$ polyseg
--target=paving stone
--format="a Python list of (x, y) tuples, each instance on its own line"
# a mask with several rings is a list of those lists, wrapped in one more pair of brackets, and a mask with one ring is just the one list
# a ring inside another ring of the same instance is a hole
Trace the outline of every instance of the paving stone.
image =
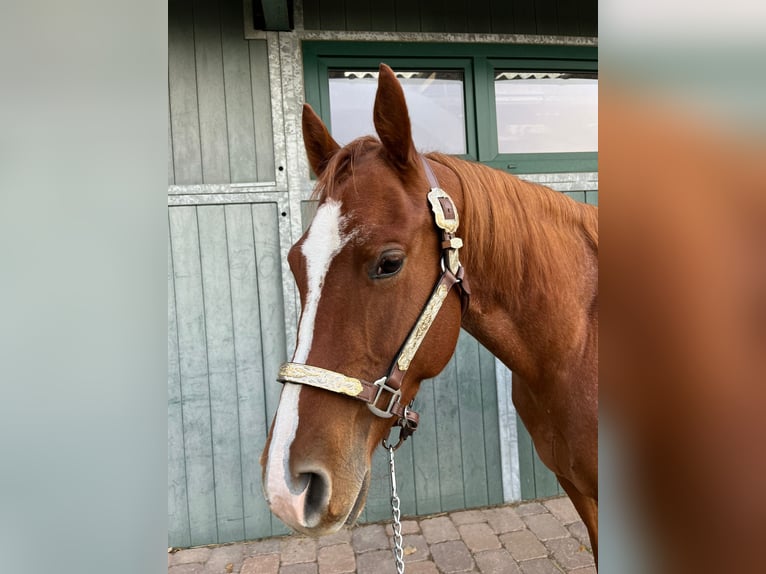
[(543, 505), (564, 525), (570, 524), (579, 520), (580, 518), (571, 500), (567, 497), (561, 497), (543, 501)]
[(547, 556), (548, 551), (544, 546), (531, 531), (525, 529), (520, 531), (511, 532), (500, 536), (500, 540), (505, 547), (517, 561), (533, 559)]
[(483, 512), (488, 522), (495, 532), (497, 534), (523, 529), (525, 525), (520, 518), (513, 507), (507, 506), (497, 508), (484, 510)]
[(317, 574), (317, 564), (312, 562), (313, 563), (304, 563), (287, 565), (283, 565), (279, 570), (279, 574)]
[(374, 550), (356, 556), (357, 566), (356, 574), (394, 574), (396, 571), (393, 553), (389, 550)]
[(474, 554), (474, 558), (482, 574), (519, 574), (520, 570), (510, 554), (506, 550), (500, 549), (498, 550), (490, 550)]
[(332, 534), (317, 538), (318, 548), (351, 542), (352, 530), (346, 527), (344, 527)]
[(417, 562), (412, 564), (408, 564), (406, 568), (406, 574), (440, 574), (436, 566), (433, 562), (429, 561), (424, 561), (422, 562)]
[(554, 559), (559, 565), (568, 570), (581, 567), (593, 565), (594, 561), (593, 555), (577, 540), (572, 537), (568, 538), (548, 540), (545, 544), (551, 552)]
[(245, 557), (258, 555), (279, 553), (280, 548), (281, 538), (272, 538), (245, 543), (243, 550), (243, 556)]
[(567, 528), (572, 535), (582, 544), (587, 548), (592, 551), (592, 548), (587, 530), (587, 529), (582, 521), (578, 521), (567, 526)]
[(477, 523), (475, 524), (468, 524), (459, 526), (458, 529), (462, 539), (472, 552), (478, 552), (493, 549), (497, 549), (501, 548), (501, 543), (491, 527), (486, 523)]
[(465, 524), (470, 524), (482, 522), (486, 522), (486, 518), (481, 510), (467, 510), (465, 511), (455, 512), (450, 514), (450, 518), (455, 525), (459, 526)]
[(429, 551), (427, 542), (423, 535), (419, 534), (409, 535), (403, 536), (403, 541), (404, 557), (405, 563), (415, 562), (424, 560), (429, 557)]
[(314, 562), (316, 559), (316, 550), (317, 544), (315, 539), (303, 537), (292, 536), (281, 539), (280, 547), (281, 563), (285, 565), (300, 563)]
[(389, 541), (383, 526), (379, 524), (356, 527), (352, 533), (352, 545), (356, 553), (361, 553), (373, 550), (386, 549), (390, 548)]
[(563, 525), (551, 514), (541, 514), (539, 515), (532, 515), (524, 517), (524, 521), (532, 532), (541, 540), (546, 540), (565, 537), (570, 534)]
[(339, 574), (355, 572), (356, 566), (356, 562), (353, 549), (350, 543), (344, 543), (336, 545), (323, 547), (318, 551), (318, 558), (319, 574)]
[(243, 564), (239, 574), (277, 574), (279, 569), (280, 558), (278, 554), (262, 554), (247, 558), (243, 561)]
[(168, 574), (203, 574), (205, 570), (204, 565), (199, 563), (188, 563), (172, 566), (168, 570)]
[(173, 556), (171, 561), (172, 565), (177, 565), (193, 563), (205, 563), (211, 555), (211, 548), (201, 547), (199, 548), (191, 548), (177, 551)]
[[(413, 520), (405, 520), (401, 522), (402, 530), (402, 534), (418, 534), (421, 532), (420, 527), (417, 521)], [(393, 527), (391, 524), (387, 524), (385, 527), (386, 532), (389, 537), (393, 536)]]
[(594, 565), (589, 567), (581, 568), (571, 570), (569, 574), (597, 574), (597, 571)]
[(542, 558), (520, 562), (519, 567), (523, 574), (561, 574), (562, 570), (557, 567), (554, 562), (547, 558)]
[(453, 540), (432, 545), (430, 548), (433, 560), (442, 573), (452, 573), (469, 571), (473, 569), (475, 564), (467, 547), (461, 540)]
[(547, 509), (541, 504), (537, 502), (531, 502), (527, 503), (521, 504), (515, 507), (515, 510), (518, 516), (525, 516), (535, 514), (539, 514), (547, 512)]
[(420, 527), (425, 537), (429, 544), (433, 544), (453, 540), (458, 540), (460, 537), (458, 532), (454, 525), (446, 515), (438, 517), (422, 520), (420, 523)]
[(223, 574), (227, 574), (227, 565), (231, 565), (229, 572), (240, 569), (243, 561), (243, 546), (240, 544), (233, 544), (231, 545), (221, 546), (213, 549), (205, 565), (206, 570), (212, 573)]

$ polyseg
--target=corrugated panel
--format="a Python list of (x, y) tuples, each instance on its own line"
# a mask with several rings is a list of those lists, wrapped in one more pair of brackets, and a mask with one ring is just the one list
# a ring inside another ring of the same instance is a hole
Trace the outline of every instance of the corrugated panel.
[(461, 0), (308, 0), (304, 0), (304, 25), (306, 30), (384, 31), (391, 32), (439, 32), (458, 33), (541, 34), (583, 36), (597, 36), (597, 2), (593, 0), (585, 3), (565, 0), (475, 0), (468, 2)]
[(278, 399), (279, 386), (274, 383), (277, 367), (286, 359), (277, 206), (273, 203), (170, 207), (169, 211), (168, 344), (169, 443), (168, 462), (169, 484), (169, 546), (186, 546), (258, 538), (286, 532), (272, 517), (262, 496), (259, 458)]
[(172, 0), (169, 4), (169, 31), (168, 44), (170, 128), (169, 160), (176, 184), (265, 182), (275, 179), (270, 89), (268, 79), (268, 60), (265, 40), (244, 40), (241, 0), (198, 0), (190, 3)]

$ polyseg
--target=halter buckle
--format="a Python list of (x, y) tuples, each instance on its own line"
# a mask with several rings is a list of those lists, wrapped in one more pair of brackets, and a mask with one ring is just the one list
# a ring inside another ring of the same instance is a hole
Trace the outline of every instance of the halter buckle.
[[(401, 390), (386, 385), (387, 377), (382, 377), (373, 383), (378, 389), (374, 399), (367, 405), (371, 412), (382, 418), (389, 418), (393, 416), (392, 410), (396, 402), (398, 402), (401, 396)], [(391, 397), (389, 398), (387, 407), (383, 409), (378, 408), (377, 405), (381, 396), (384, 391), (391, 393)]]

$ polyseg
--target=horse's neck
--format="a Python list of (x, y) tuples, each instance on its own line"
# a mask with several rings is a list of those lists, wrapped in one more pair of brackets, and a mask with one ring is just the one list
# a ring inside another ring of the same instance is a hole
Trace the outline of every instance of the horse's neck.
[[(527, 279), (532, 272), (526, 270), (520, 280), (503, 283), (503, 270), (498, 268), (497, 261), (466, 258), (466, 269), (472, 293), (470, 305), (462, 325), (496, 356), (514, 371), (528, 379), (548, 378), (550, 372), (571, 361), (573, 354), (584, 354), (587, 347), (593, 345), (597, 320), (597, 255), (594, 248), (577, 228), (550, 219), (541, 223), (554, 228), (546, 230), (556, 234), (558, 244), (544, 249), (539, 245), (524, 245), (526, 234), (509, 231), (507, 238), (494, 237), (493, 241), (512, 241), (525, 266), (541, 265), (543, 257), (555, 256), (557, 260), (544, 266), (545, 278)], [(556, 252), (557, 248), (565, 250), (566, 256)], [(470, 232), (470, 222), (466, 221), (466, 225)]]

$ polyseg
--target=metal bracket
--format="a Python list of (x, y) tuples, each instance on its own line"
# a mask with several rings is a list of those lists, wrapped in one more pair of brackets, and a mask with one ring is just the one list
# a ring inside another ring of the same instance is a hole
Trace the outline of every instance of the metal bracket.
[[(379, 388), (378, 389), (375, 398), (367, 405), (371, 412), (382, 418), (389, 418), (393, 416), (391, 410), (396, 402), (398, 402), (401, 396), (401, 389), (395, 389), (386, 385), (387, 377), (383, 377), (372, 383)], [(385, 410), (378, 408), (377, 405), (381, 396), (384, 391), (392, 393)]]

